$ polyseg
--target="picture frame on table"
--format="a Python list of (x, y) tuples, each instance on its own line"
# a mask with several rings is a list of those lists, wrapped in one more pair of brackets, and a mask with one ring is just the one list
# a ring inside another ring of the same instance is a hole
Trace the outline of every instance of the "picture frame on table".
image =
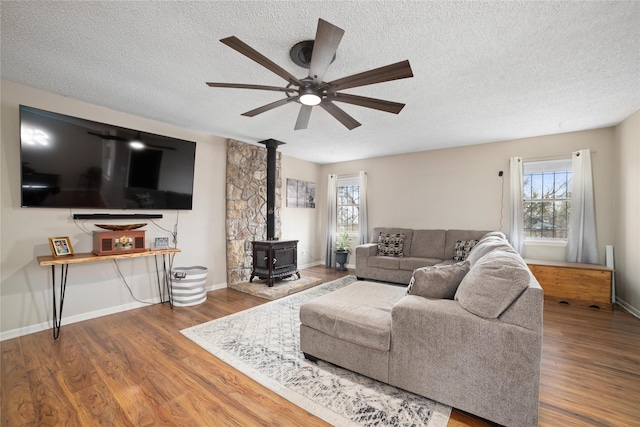
[(53, 257), (69, 256), (74, 254), (72, 246), (69, 237), (54, 237), (48, 239), (52, 252)]
[(154, 248), (157, 249), (168, 249), (169, 247), (169, 238), (167, 237), (156, 237), (155, 239)]

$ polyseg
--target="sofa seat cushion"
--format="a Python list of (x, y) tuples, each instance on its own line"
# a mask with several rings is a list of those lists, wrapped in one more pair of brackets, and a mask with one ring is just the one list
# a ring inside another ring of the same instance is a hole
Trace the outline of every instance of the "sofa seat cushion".
[(390, 347), (391, 311), (396, 302), (405, 296), (406, 288), (377, 282), (360, 281), (346, 287), (314, 299), (303, 304), (300, 309), (300, 319), (302, 324), (333, 337), (369, 348), (384, 351), (388, 351)]
[(400, 267), (400, 262), (401, 258), (394, 257), (378, 256), (368, 257), (367, 265), (370, 267), (374, 267), (388, 269), (398, 270)]
[(412, 271), (416, 269), (435, 265), (443, 261), (441, 260), (443, 259), (433, 258), (405, 257), (407, 258), (400, 259), (399, 268), (403, 270), (410, 270)]

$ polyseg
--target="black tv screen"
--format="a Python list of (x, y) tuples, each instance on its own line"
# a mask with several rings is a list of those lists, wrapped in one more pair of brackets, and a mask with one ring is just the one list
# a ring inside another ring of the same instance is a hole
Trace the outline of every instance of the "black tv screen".
[(21, 157), (21, 205), (25, 207), (127, 209), (148, 209), (191, 210), (192, 204), (196, 143), (69, 116), (20, 105)]

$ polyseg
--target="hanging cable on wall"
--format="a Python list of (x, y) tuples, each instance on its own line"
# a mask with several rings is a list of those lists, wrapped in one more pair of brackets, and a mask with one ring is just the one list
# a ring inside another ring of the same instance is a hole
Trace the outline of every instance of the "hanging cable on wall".
[(502, 170), (498, 172), (498, 176), (500, 177), (501, 181), (501, 196), (500, 201), (501, 199), (500, 214), (499, 226), (498, 230), (502, 232), (504, 205), (504, 173)]

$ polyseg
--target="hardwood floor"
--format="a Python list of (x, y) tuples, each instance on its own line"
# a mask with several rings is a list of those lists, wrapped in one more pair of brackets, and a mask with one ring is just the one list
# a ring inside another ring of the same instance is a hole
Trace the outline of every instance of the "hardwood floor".
[[(227, 289), (209, 292), (206, 303), (195, 307), (170, 309), (167, 304), (152, 306), (63, 326), (58, 340), (53, 341), (50, 330), (0, 342), (2, 355), (0, 379), (1, 426), (248, 426), (259, 425), (282, 426), (323, 426), (327, 424), (236, 371), (181, 335), (179, 330), (264, 303), (262, 299)], [(540, 426), (640, 426), (640, 320), (624, 312), (580, 308), (546, 303), (540, 401)], [(448, 426), (490, 426), (494, 424), (454, 409)], [(341, 273), (321, 266), (307, 269), (301, 273), (328, 281), (354, 272)]]

